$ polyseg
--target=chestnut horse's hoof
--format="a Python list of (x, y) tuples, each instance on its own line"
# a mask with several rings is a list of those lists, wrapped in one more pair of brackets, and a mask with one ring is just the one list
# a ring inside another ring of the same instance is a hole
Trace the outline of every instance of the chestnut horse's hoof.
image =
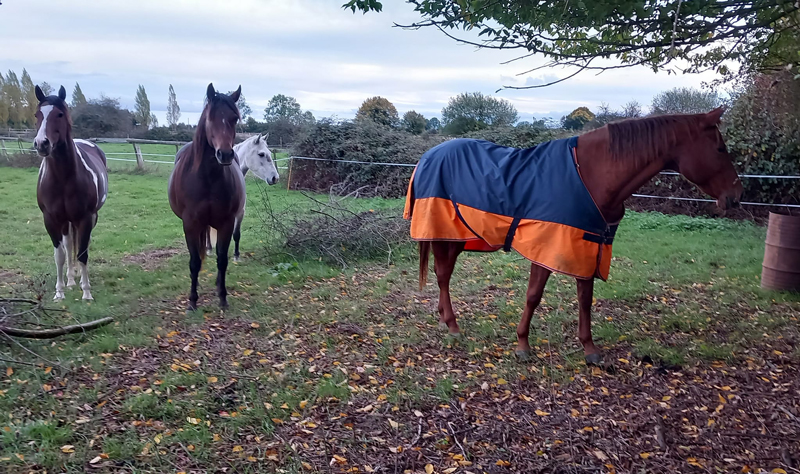
[(515, 350), (515, 355), (518, 361), (524, 363), (529, 362), (531, 359), (531, 350)]
[(603, 358), (601, 354), (599, 353), (592, 353), (594, 354), (589, 354), (585, 356), (585, 360), (587, 365), (591, 366), (592, 365), (600, 367), (603, 367)]
[(461, 340), (463, 336), (462, 337), (462, 333), (458, 332), (456, 333), (448, 332), (448, 333), (447, 337), (454, 340)]

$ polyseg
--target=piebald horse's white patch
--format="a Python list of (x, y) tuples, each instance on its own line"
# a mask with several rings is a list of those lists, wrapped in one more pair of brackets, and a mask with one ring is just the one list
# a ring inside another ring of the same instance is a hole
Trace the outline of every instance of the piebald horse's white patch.
[[(76, 139), (72, 140), (76, 143), (76, 149), (83, 162), (84, 166), (93, 174), (93, 178), (97, 188), (97, 180), (95, 179), (95, 175), (92, 170), (88, 168), (87, 163), (83, 159), (77, 146), (78, 143), (86, 145), (92, 147), (96, 147), (96, 144), (90, 141), (85, 140), (81, 139)], [(103, 194), (100, 198), (100, 202), (103, 203), (107, 200), (107, 185), (105, 176), (102, 173), (98, 176), (103, 186)], [(98, 186), (98, 196), (100, 191)]]
[(44, 140), (46, 139), (46, 135), (47, 121), (50, 113), (53, 111), (54, 107), (53, 105), (43, 105), (40, 109), (43, 116), (42, 122), (40, 127), (34, 140), (34, 145), (36, 146)]
[[(96, 173), (89, 167), (76, 143), (75, 145), (75, 149), (81, 162), (86, 170), (91, 174), (96, 190), (97, 199), (100, 200), (101, 198), (100, 193), (100, 189), (98, 183), (98, 177)], [(101, 197), (103, 203), (105, 200), (106, 196), (105, 195)]]

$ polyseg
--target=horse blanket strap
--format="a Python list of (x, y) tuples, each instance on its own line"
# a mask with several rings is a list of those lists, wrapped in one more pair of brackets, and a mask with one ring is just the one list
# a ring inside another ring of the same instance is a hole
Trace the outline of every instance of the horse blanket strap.
[(585, 279), (597, 277), (606, 280), (611, 260), (611, 247), (617, 227), (606, 223), (581, 179), (573, 154), (577, 145), (577, 137), (543, 143), (533, 148), (525, 149), (503, 147), (484, 140), (464, 139), (449, 140), (427, 151), (416, 166), (409, 184), (404, 217), (411, 220), (411, 238), (420, 241), (464, 241), (466, 250), (477, 251), (515, 250), (531, 261), (551, 270)]

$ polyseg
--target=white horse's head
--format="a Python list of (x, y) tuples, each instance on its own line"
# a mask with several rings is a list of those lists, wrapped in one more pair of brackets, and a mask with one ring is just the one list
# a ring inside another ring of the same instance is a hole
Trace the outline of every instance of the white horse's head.
[(267, 145), (267, 139), (269, 134), (262, 136), (258, 134), (235, 146), (236, 153), (239, 158), (241, 168), (244, 175), (248, 170), (253, 172), (256, 176), (271, 185), (275, 184), (279, 181), (279, 176), (272, 154)]

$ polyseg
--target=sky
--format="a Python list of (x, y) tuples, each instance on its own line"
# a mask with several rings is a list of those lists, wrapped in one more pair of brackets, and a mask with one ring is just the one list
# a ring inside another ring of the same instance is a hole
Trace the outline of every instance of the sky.
[(341, 9), (344, 0), (153, 0), (121, 1), (97, 0), (3, 0), (0, 11), (0, 71), (27, 69), (34, 81), (66, 86), (69, 95), (77, 81), (88, 98), (104, 95), (119, 99), (123, 106), (132, 109), (137, 85), (144, 85), (156, 117), (164, 125), (169, 84), (173, 85), (182, 111), (181, 122), (195, 123), (201, 111), (206, 88), (211, 81), (221, 91), (231, 91), (240, 85), (255, 117), (261, 119), (269, 99), (277, 93), (295, 97), (302, 107), (318, 117), (352, 118), (365, 98), (380, 95), (394, 103), (400, 114), (413, 109), (428, 117), (439, 116), (448, 99), (462, 92), (480, 92), (509, 100), (517, 108), (521, 121), (551, 116), (556, 119), (583, 105), (595, 110), (603, 101), (615, 109), (634, 99), (646, 107), (656, 93), (675, 87), (699, 87), (715, 76), (656, 73), (644, 68), (614, 70), (598, 75), (586, 72), (560, 84), (540, 89), (496, 91), (503, 86), (535, 84), (566, 76), (572, 71), (552, 68), (524, 74), (528, 70), (546, 63), (542, 57), (501, 64), (519, 54), (511, 51), (481, 50), (458, 43), (433, 29), (409, 30), (393, 27), (394, 23), (407, 24), (420, 19), (411, 6), (399, 0), (384, 0), (384, 12), (363, 14)]

